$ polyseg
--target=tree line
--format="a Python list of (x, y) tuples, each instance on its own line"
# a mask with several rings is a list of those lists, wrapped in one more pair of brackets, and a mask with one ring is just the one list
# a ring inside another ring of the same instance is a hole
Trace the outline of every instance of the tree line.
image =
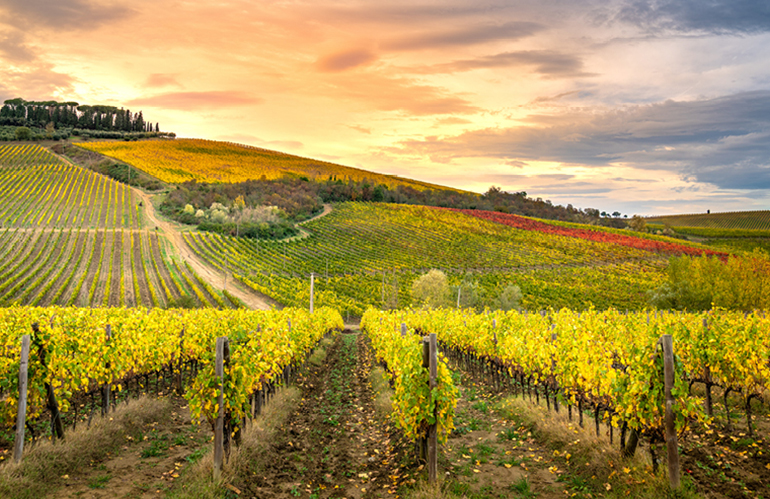
[(5, 100), (0, 112), (0, 125), (37, 128), (46, 128), (52, 124), (54, 129), (62, 128), (114, 132), (160, 132), (160, 128), (158, 123), (153, 124), (145, 119), (141, 110), (137, 114), (128, 109), (118, 108), (114, 106), (96, 105), (82, 105), (76, 102), (38, 101), (27, 101), (21, 98)]

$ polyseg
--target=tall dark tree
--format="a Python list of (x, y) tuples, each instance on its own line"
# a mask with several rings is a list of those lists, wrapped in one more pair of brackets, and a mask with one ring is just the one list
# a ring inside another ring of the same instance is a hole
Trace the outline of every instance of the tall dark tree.
[(134, 127), (133, 127), (135, 131), (144, 131), (145, 129), (145, 124), (142, 111), (140, 110), (138, 114), (137, 114), (135, 118)]

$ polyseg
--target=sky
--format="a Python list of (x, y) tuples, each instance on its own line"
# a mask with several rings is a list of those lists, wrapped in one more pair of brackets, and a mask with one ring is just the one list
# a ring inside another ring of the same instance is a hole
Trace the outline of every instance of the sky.
[(479, 192), (492, 186), (565, 205), (641, 215), (770, 209), (770, 3), (765, 0), (566, 0), (450, 1), (396, 0), (324, 1), (0, 0), (0, 99), (55, 100), (126, 107), (179, 136), (233, 141)]

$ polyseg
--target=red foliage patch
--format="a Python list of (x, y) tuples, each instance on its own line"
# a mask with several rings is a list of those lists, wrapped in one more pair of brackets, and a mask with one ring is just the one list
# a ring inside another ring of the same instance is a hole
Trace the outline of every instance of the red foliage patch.
[(446, 208), (436, 208), (453, 211), (507, 225), (515, 228), (595, 241), (616, 244), (652, 252), (682, 255), (698, 256), (702, 255), (717, 256), (723, 259), (727, 258), (728, 254), (720, 252), (695, 248), (684, 245), (637, 237), (584, 229), (570, 228), (553, 225), (516, 215), (489, 211)]

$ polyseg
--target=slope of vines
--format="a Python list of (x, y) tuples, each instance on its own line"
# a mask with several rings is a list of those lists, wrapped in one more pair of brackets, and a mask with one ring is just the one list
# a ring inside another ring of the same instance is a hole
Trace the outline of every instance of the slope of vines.
[(770, 230), (770, 210), (761, 210), (757, 211), (748, 211), (717, 213), (672, 215), (651, 217), (646, 218), (647, 223), (663, 224), (667, 224), (673, 227), (680, 227), (726, 229), (761, 230), (765, 231)]
[(179, 139), (175, 140), (156, 140), (136, 142), (99, 142), (79, 143), (80, 147), (103, 154), (128, 163), (165, 182), (178, 183), (193, 180), (204, 182), (240, 182), (248, 180), (275, 179), (288, 175), (322, 179), (336, 178), (341, 180), (370, 181), (390, 186), (406, 185), (419, 190), (430, 189), (455, 190), (450, 188), (368, 171), (327, 162), (234, 143), (195, 139)]
[(488, 296), (496, 296), (509, 284), (519, 285), (525, 293), (524, 306), (535, 309), (551, 306), (585, 308), (593, 304), (602, 307), (640, 308), (646, 304), (646, 291), (659, 283), (665, 259), (659, 254), (628, 246), (526, 230), (519, 230), (456, 212), (416, 206), (380, 204), (347, 203), (336, 206), (330, 214), (304, 225), (311, 233), (310, 237), (289, 242), (275, 242), (239, 239), (207, 233), (185, 233), (185, 241), (202, 258), (218, 269), (231, 273), (247, 285), (288, 305), (305, 306), (309, 299), (309, 274), (316, 273), (316, 303), (337, 307), (358, 316), (369, 306), (408, 306), (411, 302), (409, 291), (413, 279), (432, 268), (440, 268), (449, 274), (451, 283), (457, 286), (468, 272)]
[(205, 291), (200, 281), (189, 268), (165, 254), (166, 241), (154, 231), (143, 229), (142, 209), (130, 188), (106, 177), (62, 161), (39, 145), (0, 145), (0, 289), (0, 305), (19, 304), (45, 306), (49, 305), (94, 307), (99, 306), (170, 306), (177, 305), (222, 307), (226, 303), (215, 293)]

